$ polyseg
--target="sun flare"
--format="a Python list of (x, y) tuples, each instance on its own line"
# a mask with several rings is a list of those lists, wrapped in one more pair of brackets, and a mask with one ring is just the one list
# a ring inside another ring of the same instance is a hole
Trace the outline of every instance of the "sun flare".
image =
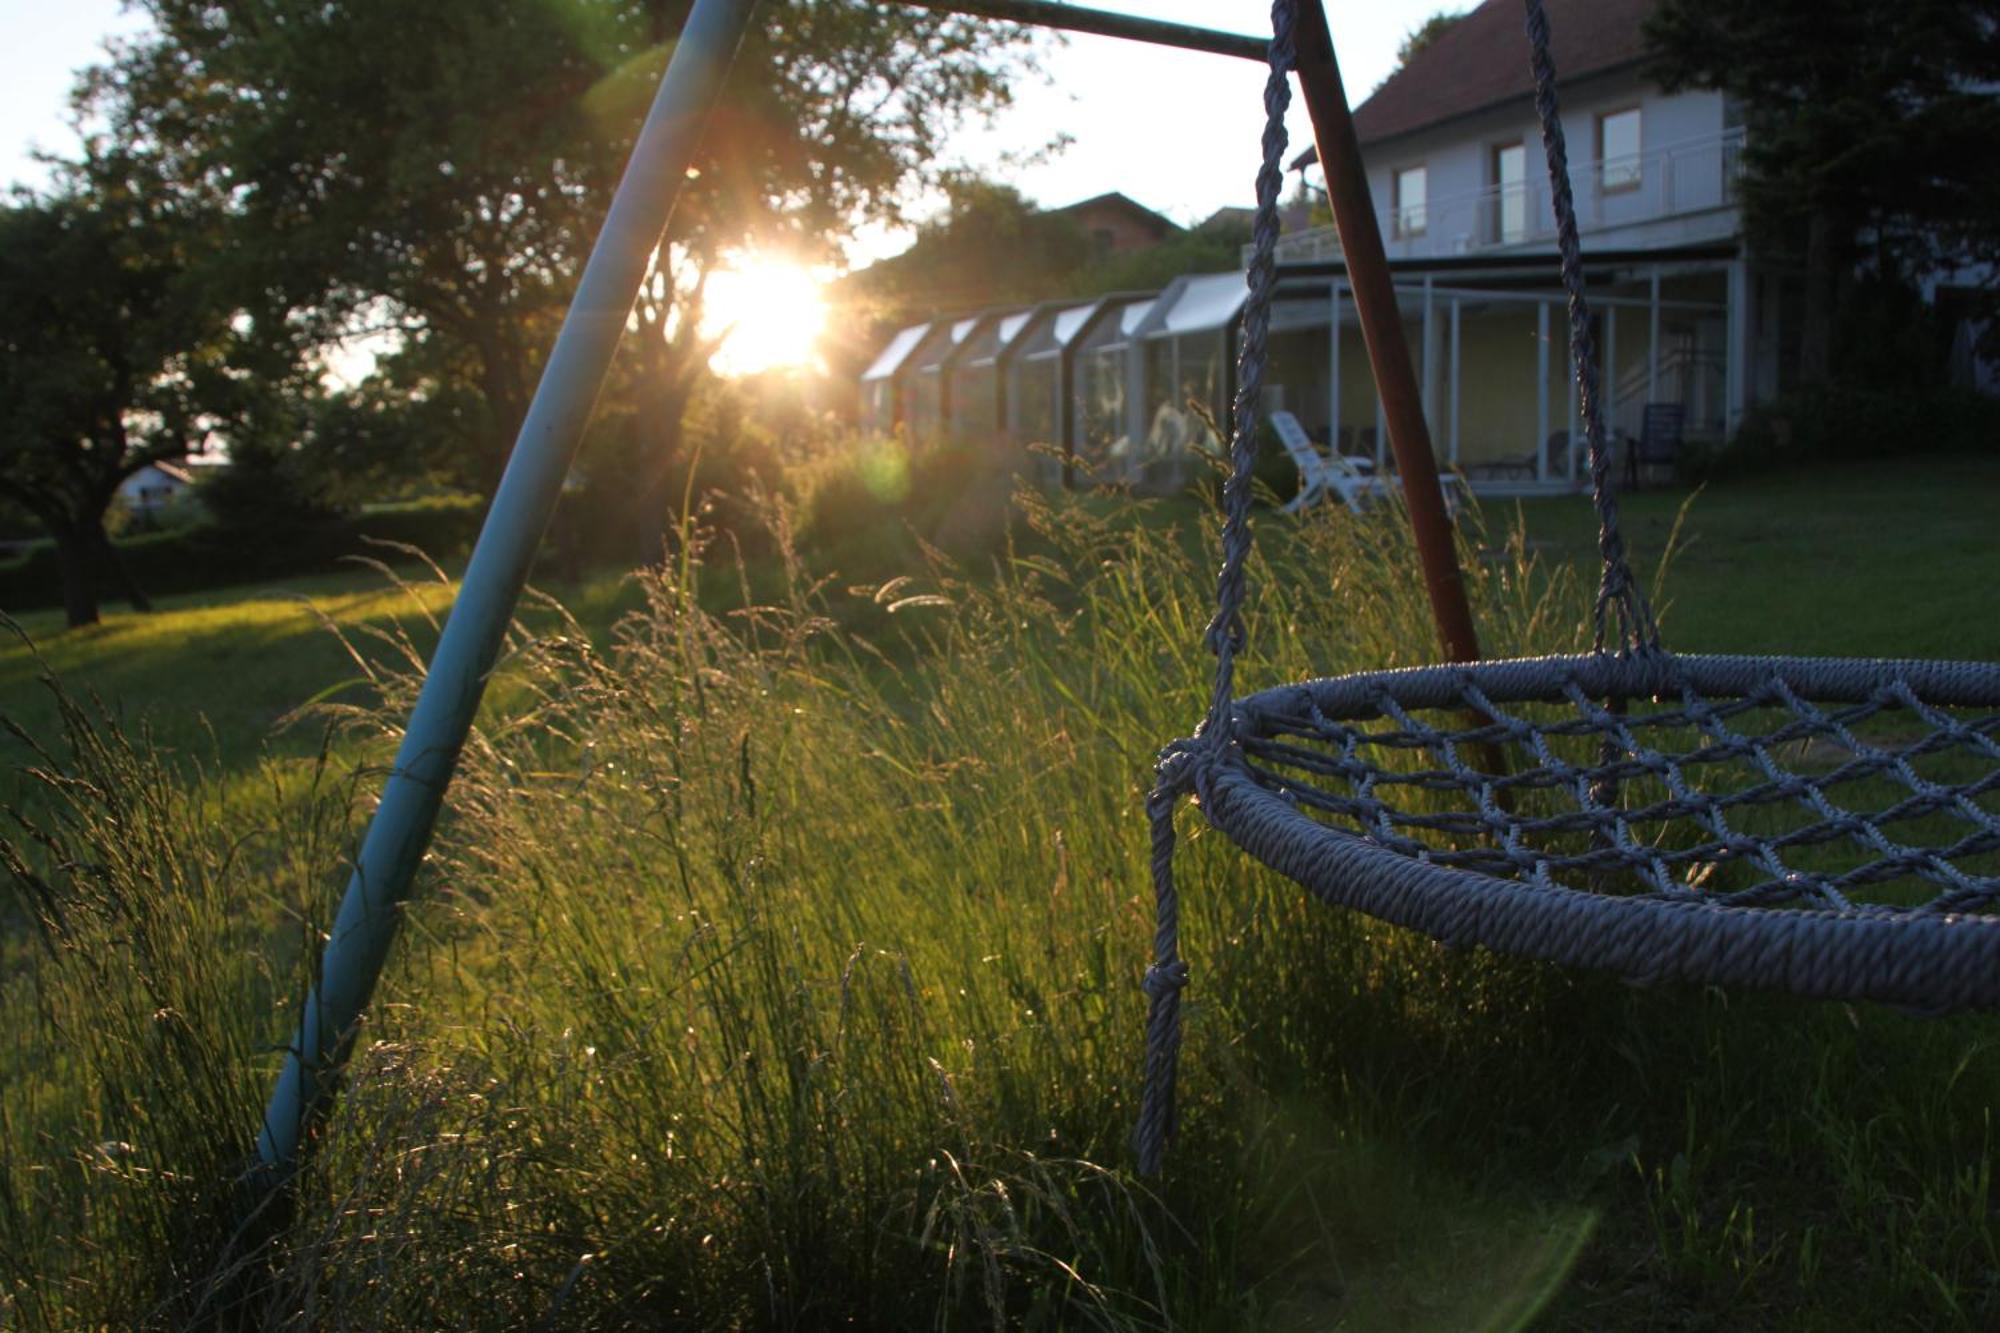
[(705, 294), (707, 328), (716, 333), (728, 332), (710, 364), (719, 374), (741, 376), (779, 368), (806, 366), (816, 358), (818, 339), (827, 318), (823, 281), (805, 267), (788, 261), (742, 256), (730, 266), (712, 273)]

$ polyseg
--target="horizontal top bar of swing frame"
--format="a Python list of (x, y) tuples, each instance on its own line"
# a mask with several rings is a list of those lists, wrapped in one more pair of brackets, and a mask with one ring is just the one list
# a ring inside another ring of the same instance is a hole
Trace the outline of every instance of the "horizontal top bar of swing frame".
[(1268, 58), (1269, 39), (1043, 0), (895, 0), (910, 7), (1089, 33), (1263, 62)]

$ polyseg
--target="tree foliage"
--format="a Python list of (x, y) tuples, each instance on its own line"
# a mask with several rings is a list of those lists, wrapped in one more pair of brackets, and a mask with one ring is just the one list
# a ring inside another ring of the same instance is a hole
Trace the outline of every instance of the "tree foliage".
[(1014, 187), (963, 173), (945, 183), (943, 209), (917, 228), (916, 238), (906, 251), (863, 268), (842, 284), (841, 301), (849, 307), (890, 325), (1004, 304), (1027, 303), (1071, 291), (1088, 265), (1091, 252), (1088, 240), (1073, 216), (1043, 211)]
[(1460, 12), (1435, 14), (1406, 34), (1397, 51), (1397, 68), (1406, 66), (1466, 17), (1470, 10)]
[(1662, 0), (1646, 25), (1656, 76), (1669, 88), (1696, 86), (1720, 89), (1739, 107), (1747, 130), (1742, 196), (1749, 235), (1760, 254), (1805, 273), (1806, 307), (1802, 368), (1809, 380), (1826, 376), (1835, 337), (1835, 308), (1853, 288), (1847, 277), (1860, 265), (1890, 283), (1989, 265), (2000, 259), (2000, 184), (1990, 167), (2000, 123), (2000, 0), (1698, 0)]
[(96, 572), (120, 576), (137, 606), (145, 601), (120, 568), (104, 534), (104, 517), (122, 481), (149, 464), (188, 456), (224, 429), (250, 430), (269, 410), (283, 359), (269, 338), (209, 261), (217, 251), (216, 215), (164, 177), (155, 158), (95, 149), (48, 198), (20, 197), (0, 210), (0, 495), (37, 516), (56, 543), (62, 559), (66, 611), (72, 626), (97, 620)]
[[(690, 3), (677, 0), (241, 0), (140, 0), (158, 34), (127, 49), (96, 87), (96, 101), (133, 140), (177, 140), (194, 170), (228, 187), (240, 210), (245, 257), (259, 265), (265, 286), (330, 329), (368, 319), (439, 344), (428, 360), (474, 391), (483, 410), (481, 480), (491, 483), (524, 415), (542, 359)], [(705, 278), (730, 251), (775, 247), (820, 260), (859, 217), (894, 217), (958, 119), (1004, 105), (1022, 30), (953, 17), (887, 11), (855, 0), (768, 2), (738, 56), (632, 321), (638, 339), (613, 391), (641, 398), (647, 457), (663, 464), (713, 347), (701, 317)], [(640, 508), (656, 499), (649, 471), (631, 487)]]
[(1251, 239), (1251, 225), (1247, 222), (1220, 221), (1174, 234), (1157, 245), (1120, 253), (1084, 272), (1081, 283), (1073, 285), (1078, 294), (1095, 294), (1104, 292), (1157, 290), (1180, 275), (1229, 271), (1242, 267), (1242, 249)]

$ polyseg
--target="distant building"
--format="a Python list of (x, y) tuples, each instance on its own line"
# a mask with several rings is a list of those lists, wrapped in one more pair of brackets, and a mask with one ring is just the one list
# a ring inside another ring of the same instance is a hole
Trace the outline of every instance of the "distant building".
[[(1585, 477), (1548, 188), (1517, 0), (1486, 0), (1385, 82), (1355, 113), (1355, 125), (1439, 460), (1487, 492), (1535, 492), (1577, 487)], [(1715, 90), (1664, 91), (1647, 78), (1641, 24), (1655, 0), (1547, 0), (1609, 424), (1630, 439), (1657, 421), (1676, 421), (1689, 439), (1726, 440), (1748, 408), (1781, 388), (1786, 338), (1795, 338), (1796, 302), (1786, 278), (1761, 268), (1747, 249), (1736, 189), (1745, 133), (1735, 105)], [(1163, 487), (1191, 474), (1184, 452), (1209, 436), (1207, 420), (1227, 421), (1244, 284), (1239, 273), (1182, 277), (1157, 294), (1105, 298), (1073, 317), (1058, 362), (1059, 411), (1022, 415), (1020, 391), (995, 395), (990, 435), (1015, 445), (1044, 440), (1070, 452), (1098, 477)], [(1289, 409), (1324, 446), (1393, 466), (1334, 228), (1290, 230), (1281, 238), (1264, 409)], [(991, 311), (904, 331), (895, 345), (924, 355), (877, 360), (870, 419), (877, 428), (964, 434), (969, 417), (951, 402), (955, 348), (1010, 312)], [(930, 365), (938, 400), (888, 391), (915, 364)], [(1027, 376), (1028, 360), (999, 351), (1001, 378)], [(1316, 168), (1309, 150), (1291, 164), (1302, 173)]]
[(1183, 231), (1179, 225), (1119, 192), (1109, 192), (1059, 208), (1047, 210), (1051, 215), (1070, 218), (1078, 225), (1091, 244), (1093, 260), (1101, 261), (1115, 255), (1156, 246)]
[(129, 511), (143, 519), (151, 519), (195, 483), (193, 475), (187, 468), (176, 463), (162, 461), (147, 465), (127, 477), (119, 486), (117, 494), (119, 502)]
[[(1354, 114), (1355, 128), (1440, 459), (1489, 491), (1577, 485), (1584, 469), (1554, 241), (1554, 222), (1519, 9), (1511, 0), (1486, 0), (1394, 73)], [(1736, 190), (1745, 133), (1735, 107), (1717, 90), (1663, 91), (1647, 77), (1642, 24), (1656, 0), (1549, 0), (1550, 23), (1609, 424), (1636, 437), (1654, 404), (1677, 407), (1687, 436), (1719, 442), (1733, 432), (1748, 407), (1778, 391), (1784, 283), (1759, 268), (1746, 248)], [(1280, 270), (1294, 283), (1318, 277), (1340, 317), (1292, 340), (1312, 343), (1275, 388), (1312, 431), (1348, 452), (1390, 461), (1372, 380), (1346, 286), (1346, 265), (1333, 227), (1287, 234), (1279, 243)], [(1318, 165), (1310, 147), (1291, 162), (1302, 175)]]

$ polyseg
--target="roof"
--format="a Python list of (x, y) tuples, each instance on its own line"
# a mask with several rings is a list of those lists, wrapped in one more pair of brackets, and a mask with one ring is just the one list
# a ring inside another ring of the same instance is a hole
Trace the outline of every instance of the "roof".
[[(1500, 104), (1530, 97), (1534, 90), (1520, 0), (1486, 0), (1394, 73), (1354, 112), (1353, 120), (1358, 140), (1365, 145), (1389, 140)], [(1638, 63), (1647, 56), (1642, 24), (1657, 0), (1546, 0), (1553, 60), (1562, 84)], [(1293, 170), (1319, 160), (1311, 147), (1292, 161)]]
[(1194, 227), (1195, 231), (1207, 231), (1235, 227), (1251, 227), (1254, 223), (1256, 208), (1245, 206), (1221, 206)]
[(1234, 270), (1221, 273), (1187, 276), (1161, 296), (1160, 303), (1165, 309), (1156, 311), (1152, 327), (1147, 330), (1148, 336), (1161, 337), (1202, 332), (1226, 327), (1241, 309), (1248, 295), (1246, 272)]
[(907, 327), (899, 331), (866, 370), (861, 377), (863, 381), (888, 378), (897, 372), (931, 326), (926, 322)]
[(1045, 210), (1049, 214), (1062, 215), (1109, 207), (1125, 212), (1143, 224), (1168, 234), (1181, 232), (1182, 228), (1170, 219), (1138, 203), (1121, 192), (1113, 191), (1088, 198), (1057, 208)]

